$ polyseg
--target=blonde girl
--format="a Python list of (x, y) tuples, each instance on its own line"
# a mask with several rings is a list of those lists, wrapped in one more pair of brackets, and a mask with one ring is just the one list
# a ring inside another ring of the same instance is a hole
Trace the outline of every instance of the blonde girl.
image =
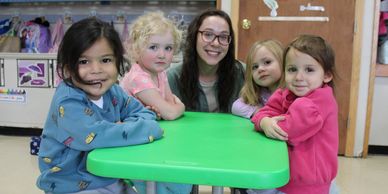
[(174, 54), (178, 52), (181, 39), (181, 33), (170, 20), (163, 16), (163, 12), (147, 13), (141, 16), (132, 23), (129, 36), (130, 42), (128, 53), (132, 64), (130, 70), (119, 83), (127, 93), (134, 96), (147, 106), (153, 107), (159, 112), (162, 119), (169, 120), (174, 120), (183, 114), (185, 107), (181, 100), (172, 93), (168, 83), (166, 70), (171, 64)]
[(269, 97), (277, 88), (280, 82), (282, 72), (283, 50), (283, 46), (279, 41), (272, 39), (262, 41), (258, 41), (253, 44), (247, 56), (246, 63), (245, 83), (240, 93), (240, 98), (233, 103), (232, 110), (233, 114), (247, 118), (249, 118), (263, 106), (265, 105)]
[[(139, 99), (144, 105), (152, 107), (159, 113), (162, 119), (169, 120), (174, 120), (183, 114), (185, 107), (183, 103), (172, 93), (167, 80), (166, 69), (170, 66), (173, 56), (178, 50), (181, 39), (181, 33), (171, 21), (165, 17), (162, 12), (155, 12), (145, 14), (136, 19), (131, 26), (130, 35), (130, 43), (128, 52), (131, 60), (133, 62), (130, 70), (119, 83), (125, 91)], [(192, 186), (185, 184), (179, 184), (158, 182), (156, 186), (156, 193), (161, 194), (186, 194), (190, 193)], [(134, 181), (135, 186), (139, 194), (144, 194), (146, 191), (146, 185), (144, 181)]]

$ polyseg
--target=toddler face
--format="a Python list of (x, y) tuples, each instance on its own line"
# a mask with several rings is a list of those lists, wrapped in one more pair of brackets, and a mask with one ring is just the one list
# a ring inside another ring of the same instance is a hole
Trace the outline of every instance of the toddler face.
[(171, 30), (167, 32), (162, 34), (157, 34), (149, 36), (148, 43), (144, 47), (140, 55), (139, 63), (144, 69), (152, 74), (157, 74), (167, 69), (170, 65), (172, 61), (174, 52), (174, 39)]
[(272, 52), (269, 51), (265, 46), (261, 46), (257, 51), (253, 59), (252, 70), (252, 76), (255, 83), (260, 86), (269, 88), (271, 91), (275, 90), (277, 86), (277, 82), (280, 80), (281, 76), (281, 70), (279, 62), (275, 57)]
[(113, 84), (117, 81), (118, 71), (117, 73), (116, 62), (113, 51), (109, 45), (108, 41), (104, 38), (101, 38), (94, 43), (90, 48), (83, 52), (78, 61), (79, 65), (78, 71), (80, 76), (82, 80), (90, 84), (85, 84), (78, 82), (74, 79), (73, 80), (74, 85), (80, 88), (87, 94), (90, 99), (95, 100), (100, 99), (103, 94), (110, 89)]
[(296, 96), (304, 96), (314, 90), (320, 87), (325, 83), (330, 82), (332, 78), (331, 74), (327, 74), (319, 63), (313, 58), (309, 55), (301, 52), (293, 48), (291, 48), (288, 52), (286, 56), (285, 73), (285, 77), (286, 87), (293, 92)]

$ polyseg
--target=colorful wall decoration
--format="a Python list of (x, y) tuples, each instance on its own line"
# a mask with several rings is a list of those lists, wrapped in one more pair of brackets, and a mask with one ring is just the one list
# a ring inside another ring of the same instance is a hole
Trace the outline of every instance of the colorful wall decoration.
[(26, 91), (23, 89), (14, 89), (0, 88), (0, 102), (18, 102), (25, 103), (26, 101)]
[(48, 67), (49, 65), (48, 60), (27, 60), (21, 59), (23, 60), (17, 60), (18, 80), (18, 87), (41, 87), (45, 88), (49, 87), (49, 78)]

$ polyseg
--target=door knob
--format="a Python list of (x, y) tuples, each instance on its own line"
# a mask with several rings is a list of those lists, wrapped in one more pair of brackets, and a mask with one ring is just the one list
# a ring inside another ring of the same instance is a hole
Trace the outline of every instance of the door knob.
[(245, 31), (246, 30), (250, 29), (251, 25), (251, 21), (247, 19), (243, 19), (242, 22), (242, 27)]

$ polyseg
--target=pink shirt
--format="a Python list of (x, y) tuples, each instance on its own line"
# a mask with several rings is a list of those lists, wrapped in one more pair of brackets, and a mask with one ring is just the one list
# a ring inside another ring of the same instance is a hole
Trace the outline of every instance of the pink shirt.
[(142, 69), (139, 64), (132, 64), (131, 68), (129, 72), (125, 74), (124, 78), (120, 81), (120, 85), (124, 90), (124, 91), (130, 95), (134, 96), (138, 93), (145, 90), (150, 89), (156, 89), (161, 95), (164, 99), (171, 93), (168, 83), (166, 72), (167, 71), (164, 71), (158, 74), (158, 80), (157, 78), (158, 83), (154, 83), (152, 79), (150, 74)]
[(284, 120), (278, 122), (278, 124), (288, 135), (288, 148), (290, 168), (290, 179), (289, 183), (278, 189), (288, 194), (328, 194), (331, 182), (335, 177), (337, 173), (338, 163), (337, 157), (338, 149), (338, 107), (331, 87), (326, 85), (315, 90), (303, 97), (297, 97), (287, 89), (277, 89), (264, 107), (252, 117), (251, 121), (255, 124), (255, 128), (259, 131), (263, 130), (258, 126), (263, 117), (271, 117), (280, 115), (285, 116)]

